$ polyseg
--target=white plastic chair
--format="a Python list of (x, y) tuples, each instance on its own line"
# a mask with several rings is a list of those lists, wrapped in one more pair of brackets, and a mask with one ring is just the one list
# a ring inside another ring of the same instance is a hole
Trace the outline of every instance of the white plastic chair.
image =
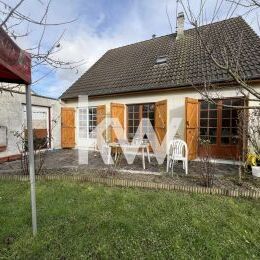
[(172, 140), (170, 143), (169, 151), (167, 155), (167, 167), (166, 171), (168, 172), (170, 167), (172, 170), (172, 174), (173, 172), (173, 166), (176, 161), (182, 161), (183, 164), (183, 168), (185, 171), (186, 176), (188, 173), (188, 148), (186, 142), (180, 139), (174, 139), (176, 140)]

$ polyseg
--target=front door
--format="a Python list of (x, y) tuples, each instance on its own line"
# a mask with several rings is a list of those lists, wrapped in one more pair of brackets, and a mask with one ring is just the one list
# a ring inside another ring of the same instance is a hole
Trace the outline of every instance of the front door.
[[(240, 98), (228, 98), (224, 99), (213, 100), (215, 101), (210, 103), (210, 102), (201, 100), (199, 103), (199, 115), (200, 119), (199, 130), (199, 140), (208, 140), (210, 144), (210, 148), (212, 156), (216, 158), (225, 159), (230, 159), (237, 160), (242, 151), (241, 147), (239, 135), (239, 127), (238, 123), (239, 119), (239, 111), (236, 106), (244, 105), (244, 100)], [(199, 144), (199, 148), (198, 150), (199, 156), (203, 151), (202, 145)]]

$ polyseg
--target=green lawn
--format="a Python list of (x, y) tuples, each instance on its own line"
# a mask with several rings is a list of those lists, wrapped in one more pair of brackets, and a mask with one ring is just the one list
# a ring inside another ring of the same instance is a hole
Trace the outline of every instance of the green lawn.
[(61, 181), (37, 182), (38, 224), (39, 232), (36, 238), (31, 237), (30, 201), (29, 183), (22, 182), (0, 181), (0, 258), (43, 258), (47, 259), (94, 258), (104, 259), (118, 258), (122, 259), (143, 258), (206, 258), (260, 259), (260, 202), (249, 200), (161, 191), (149, 191), (145, 190), (113, 188), (85, 183)]

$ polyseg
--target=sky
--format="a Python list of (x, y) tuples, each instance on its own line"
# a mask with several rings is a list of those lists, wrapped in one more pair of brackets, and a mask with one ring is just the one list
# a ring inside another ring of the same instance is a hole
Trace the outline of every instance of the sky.
[[(47, 49), (64, 31), (64, 35), (60, 42), (60, 50), (55, 56), (56, 59), (60, 59), (64, 61), (80, 61), (85, 64), (73, 70), (58, 70), (54, 71), (33, 85), (33, 90), (39, 94), (57, 98), (109, 49), (144, 40), (151, 39), (153, 34), (159, 36), (169, 34), (175, 32), (176, 24), (176, 11), (184, 11), (180, 3), (176, 9), (176, 0), (65, 0), (52, 0), (48, 15), (48, 21), (54, 23), (69, 21), (76, 19), (73, 23), (59, 26), (51, 26), (46, 29), (43, 45)], [(48, 3), (44, 0), (27, 0), (19, 7), (19, 11), (37, 19), (41, 13), (45, 10), (44, 6)], [(17, 43), (23, 48), (29, 48), (35, 44), (39, 40), (41, 29), (39, 26), (30, 28), (30, 36), (17, 39)], [(229, 12), (229, 4), (223, 4), (214, 21), (224, 19), (228, 16), (237, 16), (245, 13), (245, 10), (241, 8), (236, 9), (234, 13)], [(207, 23), (211, 17), (216, 3), (221, 1), (211, 0), (205, 3), (204, 14), (205, 20), (202, 22)], [(36, 81), (51, 70), (47, 67), (37, 67), (32, 74), (33, 81)], [(255, 11), (244, 17), (247, 21), (255, 30), (258, 33), (257, 19)], [(191, 0), (189, 5), (196, 15), (199, 11), (199, 4), (200, 0)], [(8, 0), (7, 2), (13, 6), (19, 1), (16, 0)], [(185, 29), (191, 28), (186, 18)], [(28, 25), (22, 24), (20, 30), (23, 30)], [(168, 12), (168, 18), (166, 14), (166, 7)]]

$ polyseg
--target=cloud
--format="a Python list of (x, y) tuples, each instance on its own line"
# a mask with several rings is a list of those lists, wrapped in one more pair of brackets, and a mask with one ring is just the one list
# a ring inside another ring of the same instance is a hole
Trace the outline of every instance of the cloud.
[[(75, 61), (84, 60), (85, 64), (76, 70), (60, 70), (39, 82), (39, 83), (33, 88), (41, 94), (49, 95), (57, 97), (67, 88), (91, 66), (109, 49), (144, 40), (151, 38), (152, 34), (159, 36), (171, 33), (169, 22), (166, 13), (166, 5), (168, 10), (170, 20), (173, 31), (175, 31), (176, 11), (176, 2), (169, 0), (109, 0), (79, 0), (75, 1), (67, 0), (57, 0), (52, 2), (51, 10), (49, 14), (49, 20), (55, 22), (60, 22), (78, 18), (74, 23), (56, 28), (48, 28), (44, 44), (47, 48), (57, 38), (64, 29), (66, 29), (65, 35), (61, 42), (62, 50), (56, 54), (58, 58), (64, 61)], [(22, 7), (24, 11), (37, 17), (41, 6), (38, 1), (32, 0), (28, 0)], [(30, 47), (39, 39), (40, 31), (32, 27), (32, 33), (30, 37), (20, 41), (20, 44), (25, 47)], [(213, 1), (209, 0), (206, 7), (208, 17), (211, 17), (214, 9), (214, 4), (217, 0)], [(197, 14), (199, 10), (197, 1), (190, 1), (192, 10)], [(219, 12), (217, 19), (224, 19), (227, 9), (224, 5), (225, 12)], [(252, 25), (256, 28), (256, 19), (252, 16), (248, 16), (248, 22), (253, 21)], [(34, 72), (33, 78), (39, 78), (40, 72)], [(233, 15), (239, 14), (243, 11), (239, 9)], [(188, 22), (184, 26), (189, 27)], [(10, 0), (15, 4), (15, 0)], [(181, 11), (180, 5), (178, 10)], [(44, 68), (41, 72), (45, 72)]]
[[(161, 5), (156, 1), (132, 1), (130, 9), (126, 10), (124, 14), (121, 13), (120, 23), (110, 25), (106, 24), (106, 29), (102, 30), (101, 34), (99, 30), (102, 23), (106, 23), (106, 10), (100, 9), (95, 23), (92, 22), (90, 27), (85, 19), (80, 20), (75, 27), (67, 33), (65, 39), (61, 41), (62, 51), (57, 55), (60, 59), (68, 61), (75, 61), (84, 60), (85, 64), (73, 71), (61, 70), (57, 72), (57, 80), (61, 81), (69, 87), (74, 81), (100, 58), (107, 50), (139, 41), (151, 38), (152, 34), (156, 33), (157, 35), (171, 33), (168, 21), (165, 12), (166, 1), (160, 1)], [(57, 87), (57, 96), (62, 94), (58, 91), (64, 88)], [(56, 84), (60, 86), (60, 82)]]

